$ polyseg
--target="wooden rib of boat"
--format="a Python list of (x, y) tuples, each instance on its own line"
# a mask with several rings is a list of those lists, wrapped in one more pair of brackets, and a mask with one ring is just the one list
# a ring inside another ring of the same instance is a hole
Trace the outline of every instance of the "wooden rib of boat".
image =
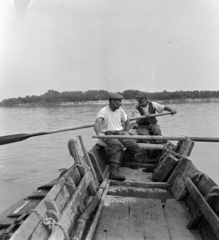
[[(42, 240), (47, 239), (51, 240), (106, 239), (121, 239), (186, 240), (199, 239), (210, 240), (219, 239), (219, 188), (214, 181), (195, 167), (189, 157), (194, 144), (191, 140), (179, 141), (176, 146), (144, 143), (140, 144), (142, 149), (140, 154), (130, 162), (124, 161), (120, 170), (126, 177), (126, 181), (120, 182), (108, 179), (109, 172), (108, 157), (105, 146), (99, 142), (89, 151), (86, 150), (81, 137), (74, 139), (68, 141), (70, 154), (74, 159), (74, 164), (71, 168), (63, 170), (62, 174), (55, 180), (38, 188), (35, 192), (15, 204), (0, 215), (0, 239), (23, 240)], [(146, 149), (158, 149), (162, 154), (156, 159), (151, 159)]]

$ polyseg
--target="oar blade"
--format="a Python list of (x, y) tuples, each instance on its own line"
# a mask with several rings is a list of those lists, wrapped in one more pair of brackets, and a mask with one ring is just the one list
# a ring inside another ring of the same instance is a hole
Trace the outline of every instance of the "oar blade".
[(22, 141), (32, 136), (33, 135), (27, 134), (12, 134), (14, 135), (9, 135), (0, 137), (0, 145), (8, 144), (20, 141)]

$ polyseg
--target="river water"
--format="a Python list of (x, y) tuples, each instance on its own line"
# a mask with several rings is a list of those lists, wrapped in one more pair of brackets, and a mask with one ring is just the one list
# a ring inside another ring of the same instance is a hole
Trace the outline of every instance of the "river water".
[[(33, 191), (40, 185), (44, 184), (56, 178), (59, 173), (59, 169), (70, 167), (73, 161), (68, 152), (67, 145), (68, 140), (82, 134), (85, 145), (88, 151), (97, 140), (92, 138), (94, 134), (93, 128), (87, 128), (78, 130), (35, 137), (30, 138), (20, 142), (0, 146), (0, 212), (18, 200), (24, 197)], [(44, 131), (49, 131), (86, 124), (93, 124), (97, 113), (105, 104), (86, 104), (82, 105), (74, 105), (50, 107), (0, 107), (0, 136), (22, 133), (32, 133)], [(175, 102), (165, 103), (177, 109), (178, 113), (172, 116), (168, 115), (159, 117), (158, 121), (162, 129), (162, 135), (167, 136), (210, 137), (219, 137), (219, 101), (212, 100), (209, 101)], [(219, 143), (196, 142), (190, 158), (198, 169), (202, 171), (212, 178), (217, 183), (219, 183), (219, 176), (218, 172), (219, 166)], [(130, 118), (134, 103), (124, 103), (123, 106)]]

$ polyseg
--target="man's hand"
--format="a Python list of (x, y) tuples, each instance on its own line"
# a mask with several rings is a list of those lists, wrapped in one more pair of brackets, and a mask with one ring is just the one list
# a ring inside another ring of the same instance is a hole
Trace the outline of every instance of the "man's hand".
[(176, 114), (178, 112), (176, 110), (172, 109), (171, 109), (170, 113), (171, 111), (171, 115)]
[(126, 132), (125, 130), (124, 135), (130, 135), (127, 130)]
[(98, 137), (105, 136), (105, 134), (101, 132), (99, 133), (97, 133), (97, 135)]
[(152, 115), (150, 113), (145, 113), (145, 118), (148, 118)]

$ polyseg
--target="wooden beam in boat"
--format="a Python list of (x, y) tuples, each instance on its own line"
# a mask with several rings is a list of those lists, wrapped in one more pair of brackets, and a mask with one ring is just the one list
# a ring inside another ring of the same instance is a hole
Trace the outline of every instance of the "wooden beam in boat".
[(144, 143), (138, 143), (138, 145), (139, 145), (141, 149), (152, 149), (163, 150), (164, 149), (164, 145), (162, 144), (158, 144)]
[[(190, 221), (187, 226), (188, 229), (196, 229), (198, 226), (200, 222), (203, 217), (202, 213), (201, 215), (201, 210), (199, 206), (198, 206)], [(219, 187), (217, 186), (215, 186), (211, 188), (210, 192), (205, 198), (205, 199), (210, 206), (212, 206), (215, 201), (215, 200), (219, 198)]]
[(91, 240), (94, 234), (99, 218), (105, 201), (107, 194), (109, 186), (109, 182), (108, 182), (101, 198), (100, 203), (97, 210), (94, 218), (92, 223), (89, 228), (88, 232), (85, 239), (87, 240)]
[(205, 199), (194, 184), (190, 178), (187, 178), (186, 182), (185, 183), (187, 189), (192, 197), (200, 208), (200, 209), (206, 220), (207, 220), (211, 227), (213, 232), (218, 236), (219, 236), (219, 218), (209, 205)]
[(107, 194), (109, 195), (127, 197), (146, 198), (150, 198), (164, 200), (173, 198), (168, 190), (163, 188), (152, 188), (154, 187), (148, 188), (136, 187), (118, 186), (110, 186)]
[[(58, 222), (59, 226), (57, 224), (55, 227), (51, 235), (50, 234), (50, 239), (57, 239), (62, 240), (66, 239), (66, 238), (69, 233), (69, 229), (73, 227), (72, 225), (75, 221), (79, 213), (79, 206), (83, 201), (88, 186), (92, 179), (91, 173), (87, 171), (83, 177), (79, 185), (69, 201), (63, 212), (61, 217)], [(62, 226), (61, 228), (59, 227)]]
[[(37, 227), (42, 220), (40, 217), (41, 215), (44, 216), (47, 210), (47, 208), (44, 201), (43, 201), (41, 202), (40, 202), (36, 209), (37, 212), (32, 212), (28, 218), (13, 235), (10, 239), (12, 240), (16, 240), (29, 239), (29, 238), (33, 232)], [(60, 192), (63, 187), (65, 183), (65, 182), (64, 178), (61, 178), (59, 182), (56, 186), (56, 187), (51, 189), (51, 190), (47, 195), (44, 200), (54, 200)]]
[(83, 235), (86, 224), (88, 220), (97, 207), (101, 199), (102, 195), (103, 194), (107, 184), (107, 180), (103, 181), (98, 190), (96, 194), (92, 200), (88, 205), (77, 221), (77, 225), (74, 235), (75, 236), (71, 239), (74, 240), (81, 240)]
[(165, 188), (165, 189), (170, 187), (170, 185), (164, 182), (143, 182), (145, 183), (141, 182), (121, 182), (113, 180), (110, 180), (110, 185), (117, 186), (135, 187), (148, 188)]
[(182, 136), (178, 137), (172, 136), (159, 136), (135, 135), (107, 135), (103, 136), (92, 136), (93, 138), (106, 139), (134, 139), (151, 140), (165, 140), (180, 141), (184, 141), (189, 138), (190, 139), (193, 141), (202, 142), (219, 142), (219, 138), (215, 137), (192, 137)]
[(101, 181), (101, 184), (104, 180), (104, 177), (99, 165), (95, 156), (94, 153), (90, 152), (88, 152), (88, 154), (93, 165), (96, 172), (97, 177), (100, 183)]
[(159, 165), (157, 164), (153, 164), (149, 163), (143, 164), (145, 163), (132, 163), (124, 162), (122, 166), (125, 167), (130, 167), (134, 166), (142, 168), (146, 168), (153, 169), (157, 167)]

